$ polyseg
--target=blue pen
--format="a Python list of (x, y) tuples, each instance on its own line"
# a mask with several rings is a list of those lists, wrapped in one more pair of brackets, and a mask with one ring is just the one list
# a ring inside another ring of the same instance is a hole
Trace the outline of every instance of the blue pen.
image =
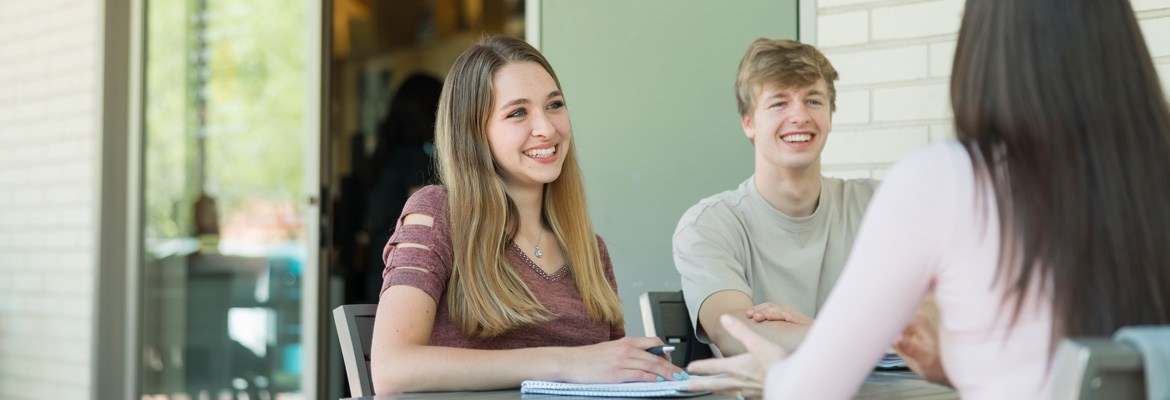
[(655, 355), (662, 356), (666, 355), (675, 350), (674, 346), (661, 345), (663, 346), (657, 346), (647, 349), (648, 352)]

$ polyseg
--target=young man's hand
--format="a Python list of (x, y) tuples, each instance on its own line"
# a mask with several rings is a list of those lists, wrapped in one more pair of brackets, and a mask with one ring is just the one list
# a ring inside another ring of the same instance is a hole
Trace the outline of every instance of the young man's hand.
[(758, 322), (769, 321), (784, 321), (797, 324), (806, 325), (811, 325), (814, 320), (792, 307), (784, 305), (780, 305), (770, 302), (766, 302), (752, 307), (746, 310), (746, 316)]
[(746, 351), (742, 343), (729, 335), (724, 329), (720, 320), (723, 315), (728, 315), (741, 321), (752, 330), (791, 351), (795, 349), (804, 338), (812, 325), (789, 322), (788, 319), (811, 322), (811, 318), (800, 319), (801, 315), (794, 314), (782, 315), (775, 320), (758, 320), (745, 314), (750, 309), (757, 309), (752, 300), (747, 294), (734, 290), (723, 290), (710, 295), (702, 304), (699, 310), (699, 324), (696, 329), (704, 331), (712, 343), (716, 345), (723, 356), (728, 357), (740, 354)]

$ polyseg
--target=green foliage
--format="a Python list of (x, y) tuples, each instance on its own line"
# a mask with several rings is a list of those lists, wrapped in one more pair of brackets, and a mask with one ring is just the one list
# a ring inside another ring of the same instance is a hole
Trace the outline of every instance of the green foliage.
[[(306, 86), (307, 36), (304, 4), (272, 0), (233, 1), (227, 0), (205, 0), (206, 11), (199, 13), (199, 1), (149, 1), (147, 22), (145, 153), (144, 186), (147, 238), (174, 238), (192, 235), (192, 205), (199, 194), (198, 134), (197, 94), (205, 94), (205, 181), (203, 190), (216, 199), (221, 227), (229, 218), (253, 204), (291, 204), (299, 211), (304, 172), (305, 138), (317, 128), (305, 126), (306, 97), (311, 93)], [(197, 23), (202, 14), (206, 25), (201, 33)], [(200, 37), (205, 38), (203, 51), (198, 51)], [(203, 85), (198, 78), (201, 70), (206, 71)]]
[(145, 112), (143, 191), (144, 195), (146, 239), (184, 237), (192, 231), (191, 206), (194, 199), (186, 189), (187, 148), (193, 144), (183, 138), (187, 128), (186, 76), (188, 67), (186, 49), (186, 3), (179, 1), (155, 1), (148, 3), (144, 106)]

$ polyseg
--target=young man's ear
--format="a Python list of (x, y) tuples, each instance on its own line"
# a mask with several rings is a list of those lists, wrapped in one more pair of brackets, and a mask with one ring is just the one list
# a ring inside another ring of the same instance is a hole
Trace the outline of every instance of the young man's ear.
[(741, 115), (741, 121), (742, 127), (746, 136), (751, 140), (754, 140), (756, 134), (754, 130), (754, 126), (753, 124), (752, 117), (749, 113), (749, 115)]
[(821, 133), (823, 133), (827, 134), (831, 132), (833, 128), (833, 119), (835, 112), (831, 111), (830, 112), (827, 120), (826, 127), (824, 127), (825, 131)]

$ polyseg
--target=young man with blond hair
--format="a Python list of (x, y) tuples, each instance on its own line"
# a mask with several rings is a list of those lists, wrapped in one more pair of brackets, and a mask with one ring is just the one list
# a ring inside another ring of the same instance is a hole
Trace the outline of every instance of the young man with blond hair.
[[(832, 128), (838, 73), (824, 55), (814, 47), (794, 41), (759, 38), (751, 43), (740, 64), (735, 85), (738, 108), (744, 132), (754, 148), (754, 174), (734, 189), (703, 199), (683, 215), (672, 238), (675, 264), (681, 275), (684, 296), (697, 337), (728, 357), (744, 352), (743, 346), (724, 330), (718, 319), (723, 313), (755, 322), (747, 326), (791, 351), (799, 345), (842, 271), (864, 213), (878, 183), (869, 179), (839, 179), (822, 176), (820, 157)], [(937, 350), (937, 332), (932, 321), (936, 316), (932, 301), (925, 302), (894, 347), (910, 367), (931, 382), (949, 384)]]
[(717, 320), (722, 313), (757, 322), (748, 325), (791, 351), (800, 343), (842, 270), (866, 208), (878, 183), (869, 179), (844, 180), (822, 176), (820, 157), (832, 129), (838, 74), (826, 57), (814, 47), (790, 40), (758, 39), (752, 42), (739, 66), (735, 89), (743, 131), (754, 147), (755, 173), (736, 188), (704, 199), (684, 213), (673, 236), (674, 261), (682, 277), (683, 293), (699, 339), (714, 344), (724, 356), (743, 352), (742, 346), (728, 335)]

